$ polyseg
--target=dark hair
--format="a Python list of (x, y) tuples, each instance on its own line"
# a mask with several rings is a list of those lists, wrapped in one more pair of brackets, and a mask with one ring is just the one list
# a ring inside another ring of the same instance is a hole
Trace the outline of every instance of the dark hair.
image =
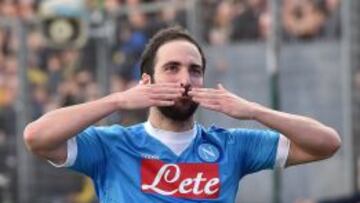
[(183, 28), (179, 26), (175, 26), (167, 28), (166, 28), (159, 31), (152, 37), (146, 46), (141, 56), (140, 61), (141, 74), (146, 73), (150, 75), (152, 77), (154, 73), (154, 67), (155, 63), (154, 63), (157, 51), (162, 45), (170, 41), (176, 40), (180, 39), (188, 41), (195, 45), (198, 49), (201, 55), (202, 60), (203, 68), (205, 71), (206, 64), (206, 60), (203, 52), (200, 46), (190, 34)]

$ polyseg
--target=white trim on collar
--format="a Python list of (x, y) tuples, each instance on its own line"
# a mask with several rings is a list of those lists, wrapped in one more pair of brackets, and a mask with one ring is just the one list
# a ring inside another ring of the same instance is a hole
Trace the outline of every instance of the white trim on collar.
[(153, 126), (150, 122), (151, 121), (148, 121), (144, 123), (144, 125), (146, 132), (157, 139), (158, 139), (162, 141), (167, 141), (174, 142), (178, 143), (191, 141), (196, 135), (196, 125), (194, 124), (193, 128), (187, 131), (179, 132), (169, 131), (157, 128)]
[(156, 128), (148, 121), (144, 123), (144, 124), (145, 131), (152, 137), (153, 137), (161, 142), (174, 152), (178, 156), (190, 145), (192, 141), (196, 136), (197, 131), (196, 130), (196, 125), (190, 130), (182, 132), (178, 132), (168, 131), (162, 129)]

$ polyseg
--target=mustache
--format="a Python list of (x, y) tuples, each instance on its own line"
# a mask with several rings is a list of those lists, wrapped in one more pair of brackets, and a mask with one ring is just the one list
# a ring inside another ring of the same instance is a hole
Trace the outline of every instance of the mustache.
[(192, 87), (190, 84), (186, 84), (188, 85), (180, 85), (185, 88), (185, 90), (183, 94), (181, 95), (184, 97), (189, 98), (188, 92), (191, 91)]

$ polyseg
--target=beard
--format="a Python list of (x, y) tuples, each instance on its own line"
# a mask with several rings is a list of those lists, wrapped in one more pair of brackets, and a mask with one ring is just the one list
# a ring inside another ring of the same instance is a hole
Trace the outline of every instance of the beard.
[(174, 121), (184, 121), (188, 120), (191, 116), (193, 116), (199, 104), (193, 101), (188, 95), (188, 91), (192, 90), (190, 85), (184, 85), (185, 91), (180, 99), (175, 100), (175, 104), (172, 106), (158, 107), (159, 111), (166, 117)]
[(189, 119), (195, 112), (198, 107), (198, 104), (193, 101), (189, 98), (187, 98), (185, 99), (177, 100), (173, 106), (159, 107), (157, 107), (162, 114), (166, 117), (174, 121), (185, 121)]

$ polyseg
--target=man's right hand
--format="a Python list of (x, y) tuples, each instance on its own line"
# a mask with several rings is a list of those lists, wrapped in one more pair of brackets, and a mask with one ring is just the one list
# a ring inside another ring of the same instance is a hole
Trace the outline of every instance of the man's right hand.
[(145, 108), (153, 106), (169, 106), (174, 105), (175, 99), (181, 97), (185, 90), (179, 83), (171, 83), (149, 84), (143, 84), (141, 81), (138, 85), (123, 92), (116, 93), (114, 96), (117, 98), (114, 98), (118, 101), (118, 105), (120, 109), (129, 109), (127, 110)]
[(40, 118), (28, 124), (24, 132), (24, 140), (30, 151), (38, 155), (55, 163), (62, 163), (66, 160), (67, 154), (67, 149), (66, 144), (67, 140), (74, 136), (89, 126), (119, 109), (137, 109), (146, 108), (152, 106), (169, 106), (173, 105), (176, 98), (180, 97), (185, 90), (180, 84), (174, 83), (151, 84), (149, 79), (144, 79), (136, 86), (125, 91), (112, 94), (94, 101), (62, 108), (49, 112), (44, 115)]

